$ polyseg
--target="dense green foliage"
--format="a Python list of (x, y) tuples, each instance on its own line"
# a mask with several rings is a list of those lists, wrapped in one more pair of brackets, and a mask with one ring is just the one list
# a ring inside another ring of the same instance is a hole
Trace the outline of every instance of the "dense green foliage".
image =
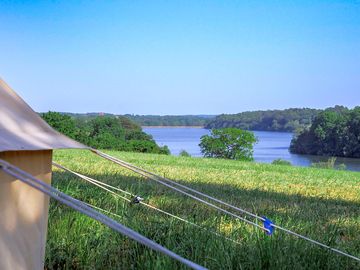
[(346, 107), (337, 107), (328, 109), (320, 113), (314, 120), (310, 128), (304, 130), (293, 138), (290, 148), (291, 153), (319, 155), (360, 158), (360, 107), (356, 107), (353, 109), (347, 109)]
[(76, 127), (75, 121), (69, 116), (67, 115), (63, 115), (57, 112), (52, 112), (50, 111), (46, 113), (42, 113), (41, 116), (46, 122), (56, 130), (61, 133), (71, 138), (76, 139), (79, 134), (80, 130)]
[(205, 126), (209, 119), (213, 118), (215, 116), (187, 115), (177, 115), (179, 116), (171, 115), (160, 116), (158, 115), (124, 115), (127, 117), (142, 126)]
[(79, 119), (87, 121), (99, 116), (103, 116), (116, 117), (123, 116), (131, 120), (141, 126), (201, 126), (205, 126), (207, 122), (216, 116), (210, 115), (163, 115), (165, 116), (157, 115), (133, 115), (135, 114), (118, 115), (106, 113), (87, 113), (83, 114), (79, 113), (61, 113), (67, 115), (68, 115), (75, 119)]
[(124, 151), (131, 151), (147, 153), (171, 154), (167, 146), (159, 147), (155, 142), (151, 136), (143, 132), (139, 126), (128, 118), (121, 116), (116, 117), (104, 116), (99, 116), (88, 119), (74, 119), (68, 115), (55, 112), (42, 113), (43, 119), (54, 128), (65, 135), (89, 146), (100, 149), (110, 149)]
[[(65, 172), (55, 169), (53, 175), (53, 186), (81, 200), (117, 214), (114, 218), (123, 224), (177, 253), (210, 269), (267, 269), (271, 270), (288, 269), (359, 269), (359, 263), (339, 255), (305, 241), (276, 230), (271, 237), (259, 230), (241, 221), (229, 217), (219, 212), (156, 183), (119, 167), (92, 154), (88, 151), (72, 150), (61, 150), (54, 153), (55, 161), (81, 173), (143, 197), (145, 202), (207, 228), (202, 230), (147, 208), (141, 205), (130, 205), (122, 200)], [(360, 198), (359, 173), (354, 172), (284, 166), (227, 160), (213, 159), (186, 158), (161, 155), (108, 151), (112, 155), (141, 167), (172, 179), (182, 179), (178, 182), (250, 211), (269, 218), (277, 224), (351, 254), (360, 258)], [(51, 200), (45, 264), (46, 269), (136, 269), (140, 270), (187, 269), (174, 261), (135, 242), (114, 232), (101, 224), (56, 202)], [(235, 240), (238, 244), (213, 235), (210, 230)]]
[(253, 132), (243, 130), (234, 128), (226, 128), (222, 129), (212, 129), (210, 135), (205, 135), (201, 137), (201, 141), (199, 145), (202, 153), (204, 157), (221, 158), (227, 159), (246, 160), (250, 161), (253, 160), (253, 146), (257, 141), (257, 140)]
[(310, 125), (312, 120), (320, 111), (320, 110), (304, 108), (305, 109), (298, 109), (277, 110), (259, 111), (243, 112), (238, 114), (223, 114), (218, 116), (214, 119), (210, 120), (205, 127), (210, 129), (215, 128), (221, 128), (232, 127), (247, 130), (270, 131), (286, 131), (291, 132)]

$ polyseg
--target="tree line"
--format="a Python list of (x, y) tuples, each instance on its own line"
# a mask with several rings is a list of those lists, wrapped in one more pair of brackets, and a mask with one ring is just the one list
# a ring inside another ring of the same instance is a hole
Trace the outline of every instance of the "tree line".
[[(207, 129), (234, 128), (237, 128), (245, 130), (264, 131), (297, 132), (310, 127), (313, 121), (318, 114), (323, 111), (319, 109), (301, 108), (289, 108), (291, 109), (279, 110), (253, 111), (249, 111), (236, 114), (222, 114), (217, 116), (209, 115), (167, 115), (163, 116), (159, 115), (132, 115), (134, 114), (117, 115), (105, 113), (88, 113), (84, 114), (68, 113), (60, 113), (70, 116), (76, 120), (89, 121), (100, 116), (115, 117), (125, 117), (131, 120), (141, 126), (201, 126)], [(343, 106), (335, 106), (332, 110), (338, 110)]]
[(207, 124), (209, 120), (215, 117), (214, 115), (138, 115), (132, 114), (118, 115), (106, 113), (68, 113), (64, 112), (63, 114), (68, 115), (74, 118), (78, 119), (89, 120), (101, 116), (118, 117), (122, 116), (132, 120), (136, 123), (141, 126), (199, 126), (203, 127)]
[(313, 121), (311, 126), (302, 130), (297, 134), (296, 134), (291, 143), (290, 149), (291, 153), (319, 155), (360, 158), (360, 106), (353, 109), (349, 109), (342, 106), (336, 106), (336, 107), (326, 109), (318, 114)]
[(56, 112), (48, 112), (40, 114), (45, 121), (56, 130), (71, 138), (91, 147), (99, 149), (110, 149), (122, 151), (128, 151), (148, 153), (171, 154), (167, 146), (159, 147), (153, 139), (152, 136), (143, 132), (140, 126), (124, 116), (106, 116), (80, 117), (74, 118), (69, 115)]
[(222, 114), (209, 121), (205, 126), (205, 128), (210, 129), (227, 128), (231, 127), (246, 130), (269, 131), (292, 132), (310, 126), (315, 117), (321, 110), (305, 108), (289, 108), (291, 109), (279, 110), (255, 111), (249, 111), (236, 114)]
[(215, 116), (197, 115), (167, 115), (163, 116), (157, 115), (124, 115), (142, 126), (205, 126), (209, 120)]

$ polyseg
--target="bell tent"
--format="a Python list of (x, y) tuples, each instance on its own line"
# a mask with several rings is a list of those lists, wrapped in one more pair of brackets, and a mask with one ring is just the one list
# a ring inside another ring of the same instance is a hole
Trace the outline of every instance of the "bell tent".
[[(48, 196), (19, 181), (15, 180), (0, 170), (0, 269), (43, 269), (49, 202)], [(52, 163), (52, 150), (60, 148), (87, 148), (87, 147), (55, 131), (16, 94), (4, 81), (0, 79), (0, 158), (18, 167), (50, 185), (51, 181)]]
[(44, 269), (45, 248), (47, 231), (49, 199), (51, 197), (68, 206), (100, 222), (118, 232), (152, 249), (162, 253), (194, 269), (206, 269), (186, 259), (132, 230), (90, 207), (85, 203), (65, 194), (51, 186), (52, 166), (52, 149), (89, 149), (98, 155), (110, 161), (114, 160), (105, 154), (90, 148), (69, 138), (54, 130), (15, 93), (4, 81), (0, 79), (0, 270), (6, 269), (19, 270), (39, 270)]

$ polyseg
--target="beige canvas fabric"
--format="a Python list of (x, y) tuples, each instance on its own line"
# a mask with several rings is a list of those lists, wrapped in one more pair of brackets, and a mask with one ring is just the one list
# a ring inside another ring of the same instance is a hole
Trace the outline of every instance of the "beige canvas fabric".
[[(44, 268), (45, 241), (46, 241), (49, 200), (47, 196), (18, 180), (12, 178), (0, 170), (0, 270), (39, 270)], [(86, 149), (87, 147), (55, 131), (16, 94), (4, 81), (0, 79), (0, 158), (5, 160), (29, 173), (43, 181), (50, 184), (52, 167), (52, 149), (65, 148), (79, 148)]]
[[(46, 242), (49, 198), (42, 193), (23, 183), (19, 180), (14, 179), (0, 170), (0, 270), (39, 270), (44, 268), (45, 242)], [(43, 151), (0, 152), (0, 158), (5, 160), (31, 174), (50, 185), (51, 179), (51, 172), (52, 150), (45, 150)]]
[(4, 81), (0, 79), (0, 152), (7, 151), (34, 150), (44, 150), (64, 148), (87, 148), (87, 147), (55, 131), (16, 94)]

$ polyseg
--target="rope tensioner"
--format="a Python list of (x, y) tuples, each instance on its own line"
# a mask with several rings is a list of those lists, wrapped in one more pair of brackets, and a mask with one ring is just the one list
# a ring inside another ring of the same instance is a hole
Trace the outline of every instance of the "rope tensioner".
[(274, 225), (272, 221), (265, 217), (263, 217), (264, 219), (263, 224), (264, 228), (265, 228), (269, 230), (265, 232), (267, 233), (265, 234), (272, 235), (275, 230), (275, 229)]
[(136, 195), (136, 197), (135, 195), (131, 201), (131, 203), (136, 204), (137, 204), (141, 203), (144, 199), (139, 196)]

